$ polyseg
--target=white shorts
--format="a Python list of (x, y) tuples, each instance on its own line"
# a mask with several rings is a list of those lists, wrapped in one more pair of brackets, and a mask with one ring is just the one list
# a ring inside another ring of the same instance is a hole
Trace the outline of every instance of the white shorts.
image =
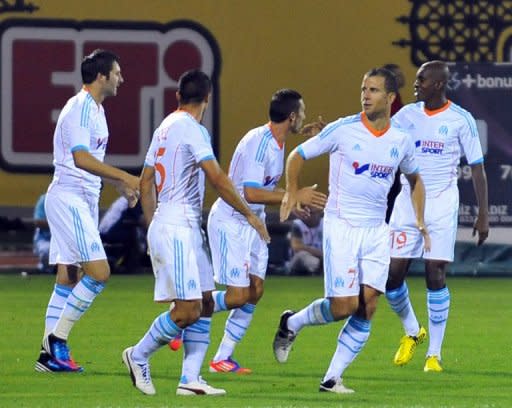
[(92, 199), (87, 201), (73, 193), (65, 192), (61, 190), (54, 189), (47, 193), (45, 201), (45, 210), (51, 233), (49, 264), (63, 264), (68, 265), (106, 259), (106, 255), (100, 237), (98, 229), (98, 202)]
[(324, 254), (324, 288), (326, 297), (339, 297), (358, 296), (360, 292), (360, 285), (367, 285), (383, 293), (386, 284), (390, 259), (389, 238), (389, 230), (388, 225), (384, 223), (375, 227), (355, 227), (340, 218), (326, 214), (324, 220), (323, 250)]
[(208, 235), (212, 257), (215, 281), (220, 284), (238, 287), (246, 287), (250, 286), (250, 280), (249, 275), (254, 275), (265, 280), (268, 261), (268, 246), (250, 225), (242, 223), (235, 219), (220, 216), (215, 210), (211, 210), (208, 220)]
[(391, 239), (391, 256), (395, 258), (417, 258), (421, 257), (425, 259), (453, 261), (458, 221), (459, 194), (457, 189), (446, 190), (435, 197), (427, 198), (425, 204), (425, 224), (429, 232), (431, 240), (431, 252), (423, 252), (423, 237), (417, 228), (415, 215), (410, 196), (410, 188), (403, 188), (401, 193), (397, 196), (390, 221)]
[(148, 229), (148, 245), (155, 279), (154, 300), (159, 301), (202, 299), (202, 292), (210, 291), (215, 288), (211, 263), (206, 240), (203, 232), (198, 225), (196, 228), (166, 224), (153, 220)]

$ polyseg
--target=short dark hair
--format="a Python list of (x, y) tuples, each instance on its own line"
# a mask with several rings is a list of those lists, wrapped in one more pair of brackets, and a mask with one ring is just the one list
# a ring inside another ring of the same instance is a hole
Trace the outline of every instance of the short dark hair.
[(289, 117), (292, 112), (298, 112), (300, 107), (300, 101), (302, 98), (301, 94), (294, 90), (290, 89), (281, 89), (273, 94), (270, 104), (269, 111), (269, 116), (271, 121), (277, 123), (283, 122)]
[(96, 49), (90, 55), (85, 56), (81, 64), (81, 68), (82, 82), (85, 84), (90, 84), (96, 80), (98, 74), (101, 74), (109, 78), (110, 71), (112, 70), (114, 62), (119, 62), (119, 57), (112, 52), (101, 49)]
[(211, 89), (211, 81), (207, 74), (199, 70), (189, 70), (182, 74), (179, 79), (178, 86), (178, 91), (180, 95), (180, 104), (201, 103), (207, 97)]
[(379, 76), (385, 78), (385, 89), (387, 93), (393, 92), (394, 93), (398, 93), (398, 85), (397, 81), (396, 76), (393, 72), (388, 69), (382, 67), (380, 68), (373, 68), (366, 73), (365, 77)]

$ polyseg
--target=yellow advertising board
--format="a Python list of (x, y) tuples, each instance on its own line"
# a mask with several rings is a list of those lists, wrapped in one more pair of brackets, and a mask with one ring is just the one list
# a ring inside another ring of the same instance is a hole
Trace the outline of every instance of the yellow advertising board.
[[(358, 112), (361, 78), (369, 68), (390, 62), (398, 63), (406, 73), (407, 83), (402, 98), (410, 101), (412, 82), (416, 68), (410, 61), (409, 50), (394, 46), (392, 42), (407, 36), (407, 27), (395, 19), (410, 12), (410, 2), (403, 0), (378, 1), (306, 0), (193, 0), (185, 2), (169, 0), (119, 1), (6, 0), (0, 3), (1, 85), (1, 133), (0, 206), (31, 207), (52, 178), (52, 135), (58, 113), (64, 104), (80, 87), (79, 63), (84, 54), (97, 47), (112, 49), (120, 55), (125, 82), (116, 97), (105, 102), (110, 131), (107, 161), (135, 172), (140, 171), (152, 132), (164, 116), (175, 108), (176, 80), (188, 68), (202, 68), (214, 79), (213, 99), (205, 120), (222, 166), (226, 169), (238, 140), (250, 129), (266, 122), (270, 97), (278, 88), (294, 88), (303, 95), (306, 105), (307, 122), (321, 114), (326, 121)], [(327, 184), (327, 157), (309, 162), (303, 184), (318, 183), (325, 192)], [(102, 203), (103, 208), (113, 200), (115, 193), (107, 188)], [(304, 139), (297, 136), (287, 142), (287, 151)], [(209, 190), (205, 205), (210, 205), (215, 197)]]

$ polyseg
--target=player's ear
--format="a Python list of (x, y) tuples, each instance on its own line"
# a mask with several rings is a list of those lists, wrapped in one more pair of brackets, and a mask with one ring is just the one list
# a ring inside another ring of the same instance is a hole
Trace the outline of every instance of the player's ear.
[(388, 103), (391, 105), (394, 101), (396, 98), (396, 93), (394, 92), (389, 92), (387, 96), (388, 100)]

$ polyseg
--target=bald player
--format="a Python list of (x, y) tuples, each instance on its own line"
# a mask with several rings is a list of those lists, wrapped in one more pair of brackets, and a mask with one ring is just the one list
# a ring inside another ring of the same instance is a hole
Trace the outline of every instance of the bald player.
[(428, 253), (423, 251), (423, 238), (416, 227), (414, 211), (409, 199), (410, 188), (402, 176), (402, 190), (396, 200), (390, 223), (392, 241), (390, 270), (386, 290), (386, 296), (392, 308), (401, 319), (405, 332), (393, 362), (399, 366), (407, 364), (412, 358), (417, 345), (423, 342), (427, 334), (425, 328), (419, 324), (410, 301), (405, 279), (413, 258), (422, 257), (425, 261), (425, 269), (430, 339), (424, 368), (424, 372), (442, 372), (441, 352), (450, 306), (450, 293), (446, 284), (446, 265), (453, 261), (458, 217), (459, 195), (457, 184), (457, 167), (463, 154), (472, 169), (473, 183), (479, 210), (472, 235), (478, 234), (478, 246), (485, 241), (489, 232), (487, 183), (483, 156), (475, 120), (469, 112), (447, 99), (446, 88), (449, 77), (449, 70), (446, 64), (440, 61), (430, 61), (419, 67), (414, 85), (414, 91), (417, 102), (405, 106), (393, 116), (393, 123), (412, 134), (417, 159), (426, 190), (425, 223), (432, 239), (432, 248)]

